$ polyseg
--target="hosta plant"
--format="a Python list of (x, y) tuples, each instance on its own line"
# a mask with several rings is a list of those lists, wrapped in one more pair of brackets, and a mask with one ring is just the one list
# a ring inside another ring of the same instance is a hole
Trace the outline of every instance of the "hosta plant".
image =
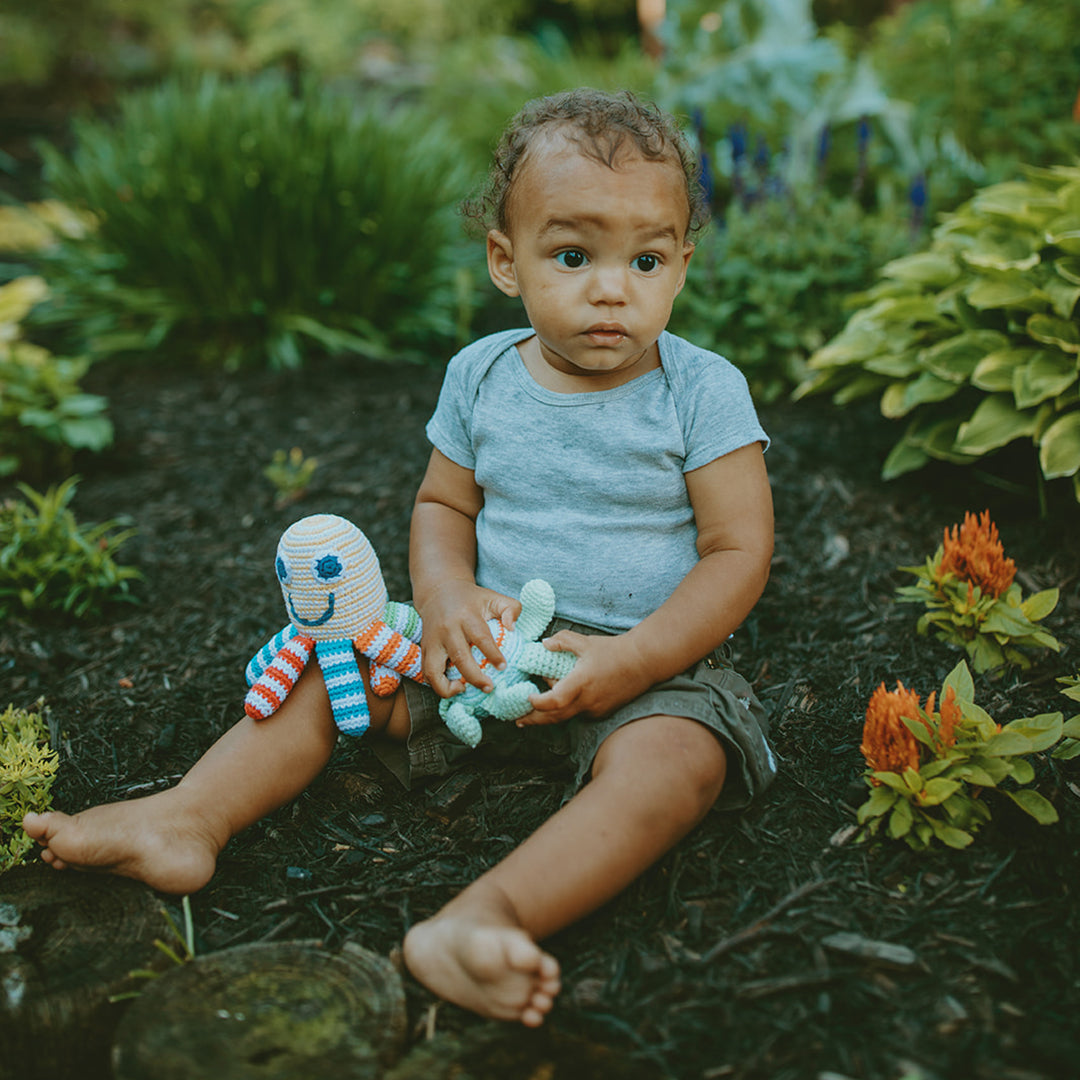
[[(1065, 721), (1063, 729), (1063, 739), (1052, 755), (1056, 759), (1067, 760), (1080, 756), (1080, 712)], [(1080, 673), (1076, 676), (1066, 676), (1058, 679), (1064, 686), (1062, 693), (1073, 702), (1080, 702)]]
[(26, 813), (44, 811), (50, 807), (50, 792), (57, 768), (57, 753), (49, 748), (47, 730), (42, 703), (38, 702), (35, 712), (9, 706), (0, 716), (0, 873), (21, 862), (35, 844), (21, 829), (21, 822)]
[(996, 788), (1040, 824), (1052, 824), (1059, 816), (1048, 799), (1026, 786), (1034, 779), (1034, 769), (1027, 756), (1048, 750), (1061, 739), (1063, 727), (1061, 712), (1021, 718), (1002, 727), (974, 702), (974, 683), (963, 660), (944, 680), (939, 707), (932, 692), (923, 706), (918, 695), (898, 682), (895, 691), (887, 691), (883, 682), (869, 701), (860, 749), (866, 762), (864, 777), (871, 793), (857, 812), (861, 840), (877, 836), (900, 839), (916, 850), (928, 848), (936, 841), (953, 848), (968, 847), (978, 829), (992, 819), (983, 791)]
[(907, 420), (907, 429), (884, 463), (883, 476), (891, 479), (935, 459), (966, 465), (1020, 439), (1035, 445), (1042, 478), (1072, 478), (1076, 499), (1080, 501), (1080, 247), (1080, 167), (1026, 168), (1025, 179), (987, 187), (940, 223), (927, 250), (887, 263), (876, 286), (851, 300), (860, 306), (840, 333), (809, 358), (810, 377), (796, 390), (796, 396), (829, 391), (840, 406), (867, 395), (878, 395), (884, 417)]
[(1021, 649), (1042, 647), (1059, 650), (1058, 640), (1036, 624), (1055, 608), (1060, 593), (1057, 588), (1042, 590), (1024, 600), (1020, 586), (1014, 581), (1016, 570), (1014, 560), (1005, 557), (996, 526), (986, 510), (977, 518), (968, 511), (962, 524), (944, 530), (942, 543), (924, 565), (899, 568), (916, 576), (917, 584), (898, 588), (899, 601), (923, 603), (926, 608), (916, 627), (921, 635), (932, 631), (940, 639), (965, 649), (977, 672), (990, 671), (1008, 665), (1026, 668), (1031, 662)]
[(12, 614), (55, 610), (77, 618), (96, 613), (109, 601), (132, 601), (131, 582), (141, 576), (136, 569), (116, 563), (114, 556), (135, 529), (117, 529), (118, 520), (89, 526), (78, 522), (69, 505), (77, 488), (77, 479), (73, 477), (41, 494), (23, 483), (18, 486), (27, 501), (9, 500), (0, 505), (0, 620)]
[(113, 442), (113, 427), (106, 414), (107, 400), (101, 396), (83, 392), (78, 384), (89, 368), (87, 359), (56, 357), (46, 349), (23, 339), (21, 323), (32, 309), (49, 295), (47, 284), (38, 276), (24, 276), (0, 286), (0, 476), (19, 472), (40, 474), (49, 467), (69, 467), (73, 450), (85, 449), (99, 451)]

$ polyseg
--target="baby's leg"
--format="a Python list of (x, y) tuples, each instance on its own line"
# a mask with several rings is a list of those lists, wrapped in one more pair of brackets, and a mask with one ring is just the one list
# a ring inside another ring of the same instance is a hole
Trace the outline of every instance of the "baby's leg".
[[(142, 881), (163, 892), (186, 894), (201, 888), (212, 876), (219, 852), (232, 836), (301, 793), (326, 765), (338, 737), (321, 674), (316, 665), (310, 665), (277, 712), (263, 720), (242, 719), (219, 738), (174, 788), (140, 799), (98, 806), (71, 816), (57, 811), (26, 815), (23, 829), (43, 847), (42, 858), (57, 869), (72, 867), (107, 871)], [(408, 721), (402, 693), (381, 699), (370, 695), (373, 729), (397, 734)]]
[(414, 976), (439, 995), (483, 1015), (540, 1025), (559, 988), (558, 963), (535, 943), (587, 915), (615, 896), (686, 834), (709, 810), (722, 788), (727, 764), (723, 747), (711, 731), (697, 722), (680, 717), (650, 716), (619, 728), (603, 742), (593, 765), (593, 780), (519, 847), (432, 917), (410, 929), (404, 944), (405, 959)]

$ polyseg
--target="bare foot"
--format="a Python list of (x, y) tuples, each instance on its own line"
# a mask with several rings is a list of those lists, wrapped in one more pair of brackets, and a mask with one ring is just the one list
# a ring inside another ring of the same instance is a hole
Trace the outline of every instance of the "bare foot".
[(220, 847), (208, 828), (179, 809), (169, 791), (146, 798), (98, 806), (71, 816), (58, 811), (27, 814), (22, 823), (24, 831), (42, 847), (42, 859), (56, 869), (98, 870), (137, 879), (162, 892), (183, 895), (199, 890), (212, 876)]
[(560, 989), (559, 966), (555, 958), (541, 950), (525, 931), (515, 926), (479, 924), (467, 916), (438, 915), (413, 927), (405, 938), (404, 953), (407, 966), (415, 977), (440, 997), (490, 1018), (519, 1021), (530, 1028), (541, 1025)]

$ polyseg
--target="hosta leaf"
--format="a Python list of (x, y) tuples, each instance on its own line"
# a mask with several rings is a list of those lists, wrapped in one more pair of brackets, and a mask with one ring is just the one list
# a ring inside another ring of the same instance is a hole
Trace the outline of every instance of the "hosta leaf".
[(808, 362), (809, 367), (816, 370), (858, 363), (887, 351), (888, 343), (888, 335), (880, 328), (866, 325), (854, 326), (850, 324), (837, 337), (813, 353)]
[(1055, 261), (1053, 265), (1059, 275), (1068, 282), (1076, 284), (1080, 284), (1080, 257), (1072, 256), (1066, 256)]
[(905, 439), (901, 439), (894, 446), (887, 456), (882, 468), (882, 479), (890, 480), (923, 467), (930, 461), (930, 456), (917, 446)]
[(1077, 381), (1078, 375), (1076, 358), (1056, 350), (1037, 350), (1029, 363), (1014, 372), (1013, 392), (1016, 404), (1022, 410), (1062, 393)]
[(1055, 345), (1067, 352), (1076, 353), (1080, 352), (1080, 327), (1075, 322), (1044, 314), (1039, 313), (1029, 316), (1026, 325), (1027, 333), (1036, 340), (1046, 344)]
[(1045, 797), (1034, 791), (1023, 790), (1014, 792), (1005, 792), (1017, 805), (1040, 824), (1052, 824), (1060, 820), (1057, 811)]
[(905, 379), (919, 371), (918, 352), (914, 350), (906, 350), (897, 354), (883, 354), (864, 361), (863, 365), (868, 371), (893, 379)]
[(882, 395), (880, 406), (882, 414), (889, 418), (894, 419), (905, 415), (920, 404), (944, 400), (954, 395), (960, 389), (960, 383), (943, 380), (930, 372), (924, 372), (912, 381), (894, 383), (887, 387)]
[(988, 353), (979, 361), (971, 375), (971, 383), (980, 389), (990, 392), (1012, 391), (1014, 387), (1014, 373), (1023, 367), (1043, 350), (1032, 348), (1004, 348)]
[(954, 282), (961, 274), (954, 258), (949, 254), (944, 252), (928, 251), (893, 260), (885, 265), (881, 271), (882, 276), (902, 281), (906, 281), (936, 289), (942, 288)]
[(1080, 215), (1074, 214), (1067, 214), (1059, 217), (1049, 223), (1046, 229), (1045, 236), (1046, 242), (1058, 247), (1063, 251), (1070, 255), (1080, 254)]
[(975, 330), (959, 334), (924, 350), (920, 355), (920, 362), (939, 378), (955, 382), (964, 382), (968, 380), (980, 360), (988, 354), (1008, 346), (1008, 340), (1003, 334), (988, 330)]
[(962, 257), (969, 265), (981, 269), (1000, 271), (1016, 270), (1021, 271), (1028, 271), (1039, 265), (1041, 258), (1034, 238), (1011, 236), (996, 243), (981, 236), (976, 240), (976, 246), (962, 253)]
[(1054, 276), (1042, 283), (1042, 290), (1050, 300), (1055, 313), (1063, 318), (1068, 319), (1072, 317), (1080, 295), (1080, 286), (1061, 279), (1061, 276)]
[(1035, 427), (1035, 415), (1017, 411), (1010, 395), (995, 394), (987, 397), (976, 409), (969, 420), (959, 427), (955, 448), (960, 452), (980, 456), (1007, 444), (1015, 439), (1033, 435)]
[(1028, 279), (1018, 274), (998, 279), (982, 278), (977, 280), (965, 290), (965, 297), (972, 306), (979, 310), (1013, 307), (1023, 307), (1032, 310), (1042, 310), (1047, 303), (1048, 297)]
[(1058, 206), (1067, 213), (1080, 216), (1080, 180), (1065, 184), (1058, 190), (1056, 201)]
[(1033, 212), (1033, 206), (1045, 199), (1046, 193), (1042, 185), (1021, 181), (1011, 181), (990, 186), (977, 193), (971, 200), (971, 209), (979, 215), (993, 215), (1004, 217), (1021, 226), (1034, 224), (1045, 219), (1045, 213)]
[(1080, 411), (1073, 411), (1062, 416), (1047, 428), (1039, 442), (1039, 457), (1041, 471), (1046, 478), (1050, 479), (1077, 474), (1080, 469)]

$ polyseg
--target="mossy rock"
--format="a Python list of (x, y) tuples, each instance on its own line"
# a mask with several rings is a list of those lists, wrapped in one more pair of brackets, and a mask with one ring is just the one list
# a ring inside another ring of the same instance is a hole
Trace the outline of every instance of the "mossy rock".
[(316, 942), (276, 942), (244, 945), (200, 957), (152, 982), (126, 1014), (117, 1031), (113, 1049), (115, 1080), (200, 1080), (211, 1075), (217, 1080), (294, 1080), (298, 1077), (317, 1076), (322, 1080), (379, 1078), (400, 1052), (406, 1029), (405, 995), (400, 976), (390, 961), (349, 942), (338, 951), (323, 948)]

